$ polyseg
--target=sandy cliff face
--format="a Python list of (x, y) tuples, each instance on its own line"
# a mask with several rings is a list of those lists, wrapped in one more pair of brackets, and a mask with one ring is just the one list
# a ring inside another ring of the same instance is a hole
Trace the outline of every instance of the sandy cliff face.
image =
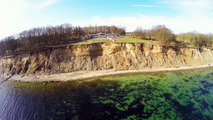
[(0, 59), (0, 73), (19, 74), (46, 74), (63, 73), (79, 71), (85, 71), (108, 70), (112, 69), (117, 70), (134, 70), (152, 68), (166, 68), (198, 65), (202, 65), (209, 64), (213, 63), (213, 50), (205, 48), (200, 49), (186, 48), (176, 48), (159, 46), (155, 45), (151, 45), (140, 43), (95, 43), (97, 44), (72, 45), (63, 47), (51, 48), (44, 50), (15, 56), (15, 57)]

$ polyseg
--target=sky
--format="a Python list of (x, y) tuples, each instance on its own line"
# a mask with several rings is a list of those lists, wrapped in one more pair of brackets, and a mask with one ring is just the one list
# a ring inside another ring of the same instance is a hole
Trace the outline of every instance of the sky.
[(118, 26), (125, 27), (127, 31), (131, 31), (135, 30), (139, 26), (145, 29), (149, 29), (156, 25), (164, 25), (171, 29), (175, 33), (180, 33), (192, 31), (195, 31), (203, 33), (213, 33), (213, 0), (0, 0), (0, 40), (10, 35), (14, 35), (26, 30), (37, 27), (48, 26), (53, 26), (68, 23), (74, 26), (104, 25), (114, 25)]

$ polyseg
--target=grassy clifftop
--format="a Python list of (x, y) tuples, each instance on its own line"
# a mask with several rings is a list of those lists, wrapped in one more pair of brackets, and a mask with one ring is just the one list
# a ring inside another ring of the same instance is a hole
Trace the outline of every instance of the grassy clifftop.
[(73, 44), (88, 44), (99, 43), (102, 42), (100, 43), (104, 42), (108, 42), (123, 43), (154, 43), (150, 40), (146, 40), (144, 39), (132, 38), (127, 37), (123, 38), (118, 38), (114, 39), (100, 38), (94, 39), (86, 40), (76, 43)]

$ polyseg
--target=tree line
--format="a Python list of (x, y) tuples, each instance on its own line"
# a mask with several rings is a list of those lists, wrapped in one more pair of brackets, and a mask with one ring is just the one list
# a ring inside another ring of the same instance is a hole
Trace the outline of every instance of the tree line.
[(212, 34), (204, 34), (196, 32), (193, 32), (183, 33), (175, 35), (170, 29), (163, 25), (154, 26), (154, 27), (150, 29), (142, 29), (142, 27), (139, 27), (132, 33), (134, 37), (143, 39), (150, 40), (159, 41), (161, 43), (165, 44), (169, 44), (171, 42), (176, 42), (176, 43), (180, 42), (187, 45), (188, 44), (192, 45), (196, 47), (199, 47), (204, 46), (208, 47), (212, 46), (213, 36)]
[(150, 29), (142, 29), (142, 27), (138, 27), (133, 33), (133, 35), (134, 37), (143, 39), (150, 40), (158, 41), (165, 44), (166, 43), (173, 41), (175, 41), (175, 34), (168, 28), (163, 25), (157, 25), (159, 26), (154, 26)]
[[(32, 51), (51, 46), (67, 44), (81, 41), (82, 40), (89, 39), (87, 35), (89, 34), (104, 33), (112, 33), (119, 36), (125, 36), (126, 33), (125, 28), (121, 27), (113, 26), (89, 26), (87, 27), (73, 26), (70, 24), (61, 24), (63, 25), (55, 26), (39, 27), (24, 31), (15, 36), (10, 36), (5, 38), (0, 41), (0, 56), (17, 55), (15, 54), (22, 53)], [(142, 27), (138, 27), (135, 31), (132, 32), (132, 36), (137, 38), (149, 40), (158, 41), (163, 44), (176, 43), (190, 44), (196, 47), (206, 46), (210, 47), (211, 46), (212, 48), (213, 35), (211, 34), (203, 34), (195, 32), (191, 32), (179, 34), (175, 35), (170, 29), (163, 25), (157, 25), (159, 26), (155, 26), (150, 29), (142, 29)]]
[(101, 33), (113, 33), (116, 35), (125, 35), (126, 31), (125, 32), (125, 28), (113, 26), (91, 26), (87, 27), (73, 26), (70, 24), (61, 24), (63, 25), (55, 26), (39, 27), (24, 31), (15, 36), (10, 36), (5, 38), (0, 41), (0, 56), (13, 55), (18, 54), (16, 53), (21, 53), (38, 49), (50, 46), (67, 44), (70, 43), (78, 42), (82, 40), (87, 39), (87, 35), (90, 34), (103, 32)]
[(186, 33), (182, 33), (177, 35), (177, 40), (180, 41), (181, 41), (187, 44), (190, 44), (197, 47), (204, 46), (208, 47), (212, 47), (213, 35), (211, 34), (204, 34), (196, 32), (190, 32)]

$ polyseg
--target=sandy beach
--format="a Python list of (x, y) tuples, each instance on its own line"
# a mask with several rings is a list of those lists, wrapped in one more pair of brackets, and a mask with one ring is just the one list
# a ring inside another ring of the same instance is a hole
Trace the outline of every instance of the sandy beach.
[[(8, 75), (0, 75), (0, 81), (3, 82), (8, 81), (6, 80), (14, 81), (31, 82), (36, 82), (53, 81), (61, 81), (63, 82), (75, 80), (79, 80), (89, 78), (105, 76), (112, 75), (122, 74), (137, 73), (145, 73), (156, 72), (173, 71), (185, 70), (196, 69), (205, 68), (209, 68), (213, 67), (213, 64), (208, 64), (210, 65), (193, 66), (189, 67), (169, 68), (164, 68), (154, 69), (154, 68), (139, 70), (132, 70), (120, 71), (112, 70), (94, 71), (83, 71), (68, 73), (64, 73), (48, 75), (13, 75), (12, 77)], [(9, 78), (10, 77), (12, 78)]]

